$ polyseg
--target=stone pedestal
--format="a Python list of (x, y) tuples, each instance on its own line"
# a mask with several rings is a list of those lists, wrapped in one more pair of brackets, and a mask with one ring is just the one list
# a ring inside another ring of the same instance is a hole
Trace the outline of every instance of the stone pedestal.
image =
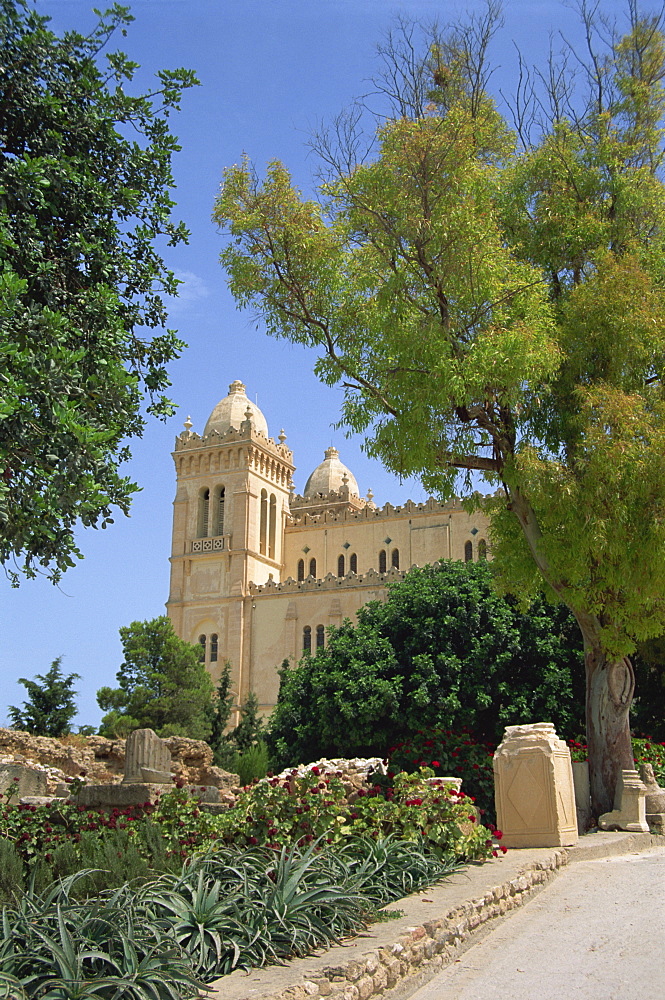
[(79, 806), (90, 809), (120, 809), (149, 803), (154, 804), (164, 792), (170, 790), (162, 783), (155, 784), (149, 783), (132, 782), (116, 784), (100, 784), (83, 786), (76, 795), (75, 801)]
[(578, 834), (583, 834), (593, 826), (590, 793), (589, 766), (587, 761), (581, 762), (572, 762), (572, 769)]
[(649, 827), (646, 821), (646, 802), (647, 788), (640, 779), (637, 771), (632, 769), (623, 769), (617, 784), (613, 810), (600, 816), (598, 820), (598, 827), (603, 830), (622, 830), (632, 832), (649, 832)]
[(537, 723), (529, 725), (507, 727), (502, 742), (495, 753), (493, 763), (494, 771), (497, 824), (503, 833), (502, 843), (509, 847), (547, 847), (570, 846), (578, 841), (574, 790), (570, 754), (567, 744), (557, 737), (553, 723)]
[(123, 784), (138, 783), (171, 783), (172, 779), (171, 770), (171, 753), (165, 742), (157, 736), (152, 729), (140, 729), (134, 731), (128, 736), (125, 749), (125, 762)]

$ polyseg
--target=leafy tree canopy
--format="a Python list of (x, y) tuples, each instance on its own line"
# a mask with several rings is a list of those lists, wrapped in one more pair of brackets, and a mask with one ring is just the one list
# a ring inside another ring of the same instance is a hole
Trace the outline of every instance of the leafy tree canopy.
[(86, 36), (72, 31), (57, 37), (27, 0), (0, 0), (0, 563), (17, 563), (9, 575), (16, 585), (20, 570), (31, 577), (43, 566), (54, 581), (80, 556), (72, 535), (77, 524), (107, 527), (114, 506), (126, 513), (136, 486), (117, 470), (129, 454), (122, 440), (143, 433), (143, 393), (149, 396), (148, 412), (165, 417), (173, 408), (162, 392), (169, 383), (165, 366), (184, 346), (172, 330), (148, 337), (147, 329), (162, 327), (167, 317), (160, 293), (176, 294), (177, 282), (154, 247), (158, 237), (172, 246), (187, 239), (185, 226), (171, 222), (172, 153), (179, 148), (167, 125), (170, 113), (178, 107), (183, 89), (198, 82), (189, 70), (160, 71), (153, 93), (130, 96), (131, 83), (138, 66), (120, 52), (101, 54), (114, 32), (132, 21), (127, 8), (115, 4)]
[(270, 720), (268, 741), (278, 767), (326, 756), (383, 755), (398, 740), (429, 726), (471, 727), (477, 737), (497, 740), (506, 725), (545, 720), (554, 721), (560, 734), (575, 735), (583, 726), (584, 677), (582, 643), (574, 620), (566, 609), (538, 599), (524, 612), (513, 602), (496, 594), (492, 586), (492, 569), (487, 563), (467, 564), (446, 561), (420, 569), (412, 569), (402, 581), (390, 585), (386, 602), (372, 602), (358, 611), (358, 623), (329, 628), (327, 645), (313, 657), (305, 656), (296, 668), (283, 667), (278, 702)]
[(40, 736), (58, 737), (69, 734), (71, 722), (77, 712), (75, 700), (76, 691), (73, 690), (74, 681), (81, 676), (75, 672), (66, 676), (61, 673), (61, 656), (53, 661), (49, 671), (44, 675), (36, 675), (34, 681), (19, 677), (19, 681), (28, 691), (28, 700), (24, 702), (22, 709), (10, 705), (8, 711), (13, 727)]
[(177, 735), (203, 740), (210, 736), (213, 716), (213, 686), (209, 675), (200, 659), (200, 648), (177, 637), (167, 616), (162, 616), (151, 620), (132, 624), (119, 630), (123, 648), (124, 660), (117, 674), (118, 688), (104, 687), (97, 692), (98, 705), (107, 713), (102, 719), (100, 735), (123, 737), (136, 728), (151, 728), (161, 737)]
[(366, 435), (366, 448), (398, 474), (418, 474), (428, 488), (445, 498), (478, 471), (500, 492), (489, 499), (471, 498), (491, 515), (494, 557), (505, 587), (528, 598), (543, 586), (571, 609), (584, 636), (587, 677), (587, 731), (595, 812), (611, 810), (619, 769), (633, 766), (628, 715), (635, 684), (630, 655), (639, 641), (665, 631), (665, 404), (662, 378), (665, 361), (665, 189), (662, 182), (665, 49), (659, 18), (643, 17), (629, 0), (627, 33), (597, 32), (588, 4), (581, 6), (589, 52), (570, 54), (539, 76), (545, 92), (521, 85), (515, 107), (516, 133), (509, 130), (488, 93), (487, 46), (500, 17), (491, 0), (484, 14), (447, 33), (432, 33), (419, 61), (405, 25), (383, 52), (388, 65), (381, 90), (392, 100), (392, 113), (381, 119), (370, 149), (363, 148), (357, 113), (341, 119), (315, 142), (326, 174), (319, 201), (307, 201), (292, 185), (286, 167), (273, 162), (261, 182), (247, 161), (226, 171), (215, 217), (232, 237), (221, 257), (237, 302), (257, 308), (271, 333), (320, 350), (315, 371), (325, 383), (345, 386), (344, 424)]

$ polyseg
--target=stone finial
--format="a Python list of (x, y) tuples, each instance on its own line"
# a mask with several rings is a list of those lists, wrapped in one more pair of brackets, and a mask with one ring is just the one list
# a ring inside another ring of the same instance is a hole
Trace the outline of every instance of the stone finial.
[(278, 440), (281, 445), (283, 445), (287, 438), (287, 436), (285, 433), (284, 429), (282, 428), (278, 437)]
[(185, 433), (188, 437), (189, 435), (193, 424), (191, 420), (191, 416), (188, 415), (187, 419), (184, 423)]
[(649, 827), (646, 821), (646, 813), (645, 802), (647, 791), (645, 784), (641, 781), (637, 771), (633, 769), (623, 769), (617, 783), (613, 810), (600, 816), (598, 820), (598, 828), (604, 830), (623, 830), (631, 832), (649, 832)]
[(246, 421), (251, 423), (252, 418), (253, 416), (253, 412), (251, 407), (248, 403), (248, 405), (245, 411), (245, 419)]
[(242, 381), (235, 379), (229, 386), (229, 394), (245, 394), (246, 388)]
[(639, 775), (647, 790), (645, 801), (645, 817), (649, 828), (665, 834), (665, 789), (659, 786), (654, 775), (653, 765), (649, 763), (644, 763), (640, 766)]
[(139, 729), (134, 731), (127, 737), (125, 752), (125, 763), (123, 783), (171, 783), (172, 779), (171, 770), (171, 754), (165, 742), (157, 736), (152, 729)]

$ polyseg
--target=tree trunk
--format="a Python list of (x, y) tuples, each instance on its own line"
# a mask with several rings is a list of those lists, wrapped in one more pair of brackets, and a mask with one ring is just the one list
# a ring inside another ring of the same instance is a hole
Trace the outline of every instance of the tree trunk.
[(608, 657), (600, 644), (589, 640), (585, 634), (586, 702), (586, 717), (592, 811), (595, 817), (613, 809), (615, 790), (621, 770), (634, 767), (629, 720), (629, 711), (633, 696), (635, 680), (632, 665), (627, 657), (620, 659)]

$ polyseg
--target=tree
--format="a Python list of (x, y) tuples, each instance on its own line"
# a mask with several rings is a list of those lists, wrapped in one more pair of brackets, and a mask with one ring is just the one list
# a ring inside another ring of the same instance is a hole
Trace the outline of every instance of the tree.
[(205, 741), (210, 735), (213, 715), (213, 689), (210, 677), (201, 661), (199, 646), (187, 643), (176, 635), (168, 617), (162, 616), (152, 620), (133, 623), (119, 630), (125, 658), (117, 674), (118, 688), (102, 687), (97, 694), (98, 705), (107, 713), (102, 719), (100, 734), (112, 737), (123, 737), (136, 728), (151, 728), (161, 737), (180, 735)]
[(278, 702), (269, 722), (268, 741), (276, 766), (285, 766), (325, 756), (384, 756), (394, 743), (432, 725), (455, 729), (470, 727), (478, 739), (499, 742), (506, 725), (545, 720), (554, 722), (560, 735), (572, 737), (583, 727), (584, 672), (582, 646), (574, 619), (561, 605), (553, 606), (539, 598), (525, 612), (492, 589), (492, 569), (487, 563), (467, 564), (445, 561), (409, 572), (403, 580), (390, 585), (386, 602), (371, 602), (358, 611), (358, 623), (329, 628), (327, 644), (313, 656), (305, 655), (296, 668), (283, 665)]
[(18, 563), (8, 574), (16, 586), (20, 570), (32, 578), (42, 567), (54, 581), (81, 556), (72, 535), (76, 525), (107, 527), (114, 506), (126, 513), (136, 487), (117, 467), (130, 456), (123, 440), (142, 435), (144, 392), (149, 396), (147, 412), (165, 418), (173, 409), (162, 393), (169, 382), (165, 366), (184, 346), (170, 330), (148, 337), (143, 330), (163, 326), (167, 317), (160, 293), (176, 294), (177, 282), (154, 247), (159, 237), (172, 246), (187, 239), (185, 226), (171, 222), (171, 156), (178, 147), (168, 128), (168, 115), (179, 107), (182, 90), (198, 82), (189, 70), (160, 71), (154, 92), (136, 96), (128, 94), (137, 65), (120, 52), (101, 54), (114, 32), (132, 21), (127, 8), (115, 4), (87, 35), (69, 31), (58, 38), (26, 0), (0, 0), (0, 435), (0, 564)]
[(586, 93), (576, 92), (564, 69), (543, 75), (554, 83), (539, 99), (543, 127), (518, 116), (519, 140), (508, 128), (486, 90), (485, 54), (492, 19), (432, 42), (419, 67), (429, 78), (429, 105), (417, 116), (404, 104), (378, 128), (373, 156), (353, 161), (354, 139), (339, 155), (330, 144), (319, 143), (329, 173), (318, 203), (302, 199), (281, 163), (272, 163), (262, 183), (247, 162), (227, 170), (214, 215), (232, 236), (221, 257), (238, 303), (257, 307), (270, 333), (320, 350), (315, 371), (324, 382), (345, 387), (342, 422), (366, 436), (366, 449), (397, 473), (419, 475), (426, 487), (447, 498), (459, 482), (469, 495), (474, 472), (499, 489), (492, 498), (469, 497), (491, 516), (494, 557), (505, 588), (527, 598), (543, 587), (572, 611), (585, 641), (586, 722), (594, 813), (611, 810), (618, 772), (633, 765), (628, 717), (635, 684), (630, 656), (640, 641), (665, 631), (665, 406), (662, 375), (665, 358), (664, 205), (661, 169), (665, 54), (659, 18), (641, 18), (631, 2), (629, 31), (602, 52), (587, 16)]
[(70, 723), (78, 711), (74, 700), (77, 692), (73, 690), (74, 681), (80, 678), (80, 674), (74, 673), (64, 676), (60, 670), (62, 658), (57, 657), (45, 675), (36, 675), (34, 681), (19, 677), (19, 682), (26, 688), (29, 698), (23, 704), (22, 710), (11, 705), (8, 710), (13, 727), (35, 735), (57, 737), (69, 734), (71, 730)]

